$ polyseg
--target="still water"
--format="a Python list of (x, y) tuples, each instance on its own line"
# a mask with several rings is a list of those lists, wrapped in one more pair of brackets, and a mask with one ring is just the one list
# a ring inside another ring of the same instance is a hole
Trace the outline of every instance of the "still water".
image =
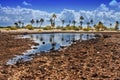
[(52, 50), (59, 50), (64, 47), (69, 46), (74, 43), (75, 43), (76, 40), (82, 40), (80, 41), (85, 40), (87, 40), (95, 38), (95, 35), (93, 34), (88, 34), (72, 33), (52, 33), (48, 34), (44, 33), (46, 34), (33, 34), (21, 35), (23, 36), (18, 38), (29, 38), (35, 42), (39, 44), (35, 46), (30, 47), (33, 49), (28, 50), (24, 53), (22, 54), (24, 55), (15, 55), (15, 57), (11, 59), (7, 62), (7, 65), (11, 65), (15, 64), (19, 62), (23, 62), (27, 61), (32, 60), (33, 56), (33, 55), (40, 54), (40, 52), (48, 52)]

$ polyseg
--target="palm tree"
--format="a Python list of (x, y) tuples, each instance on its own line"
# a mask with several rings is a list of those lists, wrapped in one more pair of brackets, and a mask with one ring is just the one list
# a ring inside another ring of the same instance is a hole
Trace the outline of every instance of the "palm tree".
[(38, 27), (39, 21), (37, 18), (36, 22), (37, 26), (35, 27)]
[(14, 25), (18, 28), (19, 27), (17, 22), (15, 22)]
[(62, 28), (63, 28), (65, 21), (66, 20), (61, 20), (62, 24)]
[(103, 30), (104, 28), (104, 26), (102, 22), (100, 20), (97, 26), (98, 31), (99, 30)]
[(83, 16), (80, 16), (80, 26), (82, 27), (83, 22), (84, 18)]
[(72, 21), (73, 25), (74, 27), (76, 23), (76, 21), (75, 20)]
[(43, 24), (44, 20), (42, 17), (40, 20), (40, 28), (42, 24)]
[(71, 20), (69, 20), (69, 27), (71, 23)]
[(120, 22), (116, 21), (115, 26), (115, 30), (118, 30), (119, 28), (119, 23)]
[(82, 27), (83, 21), (80, 21), (80, 26), (79, 26), (82, 30)]
[(22, 28), (24, 28), (24, 22), (22, 22)]
[(32, 26), (35, 22), (33, 18), (30, 22)]
[(90, 22), (87, 22), (87, 28), (91, 27), (90, 26)]
[(110, 29), (111, 31), (112, 24), (110, 22)]
[(18, 21), (19, 27), (21, 27), (22, 22), (20, 21)]
[(54, 21), (53, 26), (54, 28), (55, 26), (55, 19), (57, 18), (56, 14), (53, 14), (52, 17)]
[(51, 24), (51, 27), (53, 23), (53, 19), (51, 17), (50, 20), (49, 20)]
[(90, 22), (91, 26), (93, 26), (93, 19), (91, 19)]

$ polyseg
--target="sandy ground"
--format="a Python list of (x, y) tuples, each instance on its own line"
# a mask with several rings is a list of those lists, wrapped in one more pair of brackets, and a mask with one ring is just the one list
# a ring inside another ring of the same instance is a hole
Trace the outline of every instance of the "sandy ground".
[[(59, 29), (55, 30), (57, 29), (52, 30), (48, 30), (36, 29), (32, 30), (24, 29), (10, 30), (0, 29), (1, 32), (12, 33), (35, 33), (48, 32), (95, 32), (97, 31), (85, 31), (81, 30), (77, 31), (73, 30), (68, 30), (62, 31), (64, 30), (57, 30)], [(117, 32), (115, 31), (98, 31), (101, 32)], [(97, 33), (98, 33), (99, 32), (97, 32)]]
[[(38, 55), (31, 61), (11, 66), (5, 65), (0, 65), (0, 79), (3, 80), (120, 80), (120, 33), (103, 33), (104, 36), (99, 38), (86, 41), (81, 41), (83, 42), (77, 41), (76, 44), (73, 44), (65, 49), (60, 50), (62, 51), (52, 51), (48, 53), (41, 53), (41, 55)], [(5, 37), (5, 41), (10, 41), (9, 44), (12, 43), (13, 40), (10, 40), (14, 38), (10, 38), (6, 40), (6, 38), (11, 37), (11, 35)], [(0, 52), (3, 52), (2, 55), (5, 54), (7, 55), (7, 51), (6, 54), (3, 49), (0, 49), (1, 50)], [(26, 45), (21, 43), (22, 44), (18, 46), (21, 46)], [(6, 47), (3, 48), (6, 49), (8, 45), (8, 43)], [(4, 57), (1, 57), (1, 61), (3, 58)], [(16, 43), (14, 40), (14, 45), (15, 43)], [(28, 41), (27, 45), (29, 43)], [(25, 41), (27, 40), (22, 40)], [(16, 45), (13, 46), (15, 47)], [(16, 54), (15, 52), (14, 55)], [(1, 41), (0, 43), (1, 45)]]

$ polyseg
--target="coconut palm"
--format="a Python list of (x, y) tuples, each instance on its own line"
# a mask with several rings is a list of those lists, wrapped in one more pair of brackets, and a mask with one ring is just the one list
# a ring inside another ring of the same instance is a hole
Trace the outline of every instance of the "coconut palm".
[(80, 21), (80, 27), (82, 28), (83, 21)]
[(71, 20), (69, 20), (69, 27), (71, 23)]
[(111, 31), (112, 24), (110, 22), (110, 29)]
[(75, 20), (72, 21), (73, 25), (74, 27), (76, 23), (76, 21)]
[(84, 18), (83, 16), (80, 16), (80, 26), (82, 27), (83, 22)]
[(30, 22), (32, 26), (35, 22), (33, 18)]
[(57, 18), (56, 14), (53, 14), (52, 17), (54, 21), (53, 23), (53, 27), (55, 27), (55, 19)]
[(116, 21), (115, 26), (115, 30), (118, 30), (119, 28), (119, 23), (120, 22)]
[(90, 22), (87, 22), (87, 27), (90, 27)]
[(19, 27), (21, 27), (22, 22), (20, 20), (18, 21)]
[(51, 27), (53, 23), (53, 19), (51, 17), (50, 20), (49, 20), (51, 24)]
[(42, 24), (43, 24), (44, 20), (42, 17), (40, 20), (40, 28)]
[(18, 28), (19, 27), (17, 22), (15, 22), (14, 25)]
[(61, 20), (62, 24), (62, 28), (63, 28), (65, 21), (66, 20)]
[(24, 28), (24, 22), (22, 22), (22, 28)]
[(91, 19), (90, 21), (91, 27), (93, 24), (93, 19)]
[(37, 18), (36, 22), (37, 26), (35, 27), (38, 27), (39, 21)]
[(102, 22), (100, 20), (97, 26), (98, 30), (103, 30), (104, 28), (104, 26)]

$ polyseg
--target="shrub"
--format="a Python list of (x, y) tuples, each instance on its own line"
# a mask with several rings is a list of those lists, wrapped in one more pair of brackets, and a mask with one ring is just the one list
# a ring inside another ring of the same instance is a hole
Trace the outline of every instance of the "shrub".
[(80, 31), (81, 30), (83, 29), (82, 26), (78, 26)]
[(83, 28), (83, 31), (89, 31), (89, 28)]
[(27, 25), (26, 28), (30, 30), (33, 30), (34, 28), (33, 29), (32, 25)]
[(52, 29), (51, 26), (47, 26), (42, 29), (44, 30), (51, 30)]
[(9, 31), (11, 29), (9, 28), (5, 28), (5, 30)]
[(17, 30), (17, 27), (13, 26), (9, 28), (11, 29), (9, 30)]
[(81, 30), (77, 27), (75, 27), (74, 30), (78, 31)]
[(57, 26), (56, 29), (62, 29), (62, 27), (61, 26)]
[(66, 28), (62, 28), (62, 30), (66, 30)]
[(39, 29), (38, 32), (41, 32), (43, 30)]
[(72, 27), (70, 26), (66, 26), (65, 29), (68, 30), (72, 30)]

